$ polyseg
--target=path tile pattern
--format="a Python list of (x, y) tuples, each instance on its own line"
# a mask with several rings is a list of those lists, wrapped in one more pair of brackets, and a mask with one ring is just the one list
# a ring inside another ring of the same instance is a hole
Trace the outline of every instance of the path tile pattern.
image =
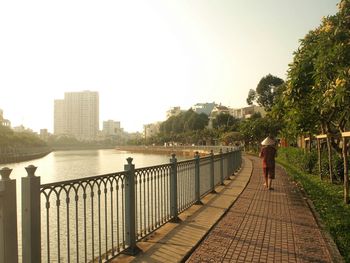
[(191, 263), (198, 262), (300, 262), (332, 262), (324, 238), (310, 209), (299, 190), (289, 179), (282, 168), (276, 166), (276, 178), (273, 182), (274, 191), (265, 190), (263, 184), (261, 160), (251, 156), (253, 164), (252, 176), (245, 190), (229, 210), (195, 250), (187, 261)]

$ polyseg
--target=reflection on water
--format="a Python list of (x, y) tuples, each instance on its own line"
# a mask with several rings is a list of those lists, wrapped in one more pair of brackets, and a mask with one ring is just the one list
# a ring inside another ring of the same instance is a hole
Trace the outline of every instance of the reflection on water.
[[(104, 149), (102, 150), (89, 150), (59, 151), (53, 152), (42, 158), (34, 160), (11, 164), (4, 164), (2, 167), (6, 166), (12, 169), (11, 179), (18, 179), (27, 175), (24, 167), (31, 165), (31, 164), (38, 167), (35, 175), (41, 177), (41, 183), (49, 183), (58, 181), (69, 180), (80, 178), (121, 171), (124, 170), (124, 166), (127, 162), (126, 159), (131, 156), (136, 169), (137, 168), (167, 163), (169, 162), (170, 156), (165, 155), (151, 154), (131, 153), (123, 151), (119, 151), (112, 149)], [(182, 159), (178, 156), (178, 160)]]

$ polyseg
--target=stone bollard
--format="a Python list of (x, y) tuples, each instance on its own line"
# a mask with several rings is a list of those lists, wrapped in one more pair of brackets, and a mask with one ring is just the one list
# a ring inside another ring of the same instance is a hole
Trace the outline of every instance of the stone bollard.
[(13, 170), (6, 167), (0, 170), (1, 179), (0, 182), (0, 247), (0, 262), (11, 262), (18, 263), (18, 251), (17, 228), (17, 211), (16, 188), (16, 180), (10, 179), (10, 175)]

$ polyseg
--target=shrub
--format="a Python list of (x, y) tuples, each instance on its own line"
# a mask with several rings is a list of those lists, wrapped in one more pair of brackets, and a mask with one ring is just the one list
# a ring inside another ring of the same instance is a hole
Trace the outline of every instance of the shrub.
[(282, 160), (287, 161), (292, 165), (304, 172), (310, 173), (314, 173), (317, 167), (317, 154), (315, 151), (307, 152), (300, 148), (290, 147), (286, 147), (288, 148), (280, 148), (278, 151), (278, 158)]

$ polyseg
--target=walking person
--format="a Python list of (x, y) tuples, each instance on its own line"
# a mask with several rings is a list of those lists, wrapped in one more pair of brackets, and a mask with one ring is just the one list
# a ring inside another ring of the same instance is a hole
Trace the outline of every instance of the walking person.
[(269, 190), (273, 190), (272, 185), (272, 181), (275, 177), (275, 158), (277, 155), (277, 151), (275, 147), (275, 141), (269, 136), (268, 135), (261, 143), (262, 146), (259, 157), (262, 158), (263, 164), (263, 174), (265, 183), (264, 184), (265, 188)]

